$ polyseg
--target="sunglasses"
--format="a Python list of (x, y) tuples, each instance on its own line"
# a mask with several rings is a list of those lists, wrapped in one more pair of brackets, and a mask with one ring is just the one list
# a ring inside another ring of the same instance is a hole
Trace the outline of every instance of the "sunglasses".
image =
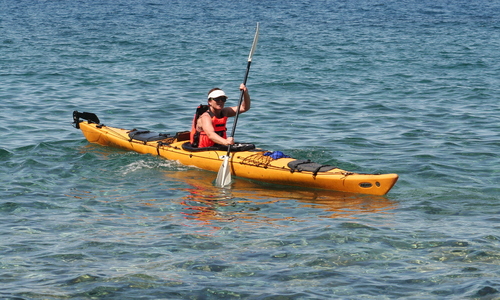
[(220, 101), (224, 103), (226, 102), (227, 98), (225, 97), (218, 97), (216, 98), (212, 98), (213, 101)]

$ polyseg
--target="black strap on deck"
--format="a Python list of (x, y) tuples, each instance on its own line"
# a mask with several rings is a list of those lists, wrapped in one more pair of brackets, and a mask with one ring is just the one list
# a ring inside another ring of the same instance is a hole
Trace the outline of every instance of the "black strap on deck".
[(168, 134), (153, 132), (146, 130), (142, 131), (134, 129), (128, 133), (129, 139), (130, 137), (129, 141), (135, 140), (143, 142), (145, 145), (147, 142), (163, 140), (168, 138), (171, 137), (170, 134)]
[(288, 167), (290, 168), (290, 172), (293, 173), (296, 171), (301, 172), (305, 171), (306, 172), (312, 172), (314, 177), (320, 172), (326, 172), (333, 169), (337, 168), (338, 167), (328, 165), (324, 165), (317, 163), (312, 162), (309, 160), (295, 160), (288, 163)]

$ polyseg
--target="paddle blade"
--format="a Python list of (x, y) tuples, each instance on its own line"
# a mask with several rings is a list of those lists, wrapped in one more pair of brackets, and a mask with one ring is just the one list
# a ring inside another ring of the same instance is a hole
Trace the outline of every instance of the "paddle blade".
[(231, 175), (231, 168), (229, 162), (229, 157), (227, 154), (225, 157), (224, 155), (224, 160), (219, 170), (215, 183), (216, 186), (221, 188), (226, 187), (230, 185), (232, 180)]
[(257, 23), (256, 31), (255, 33), (253, 42), (251, 50), (248, 58), (248, 62), (250, 62), (252, 61), (252, 57), (254, 53), (258, 42), (259, 32), (259, 23)]

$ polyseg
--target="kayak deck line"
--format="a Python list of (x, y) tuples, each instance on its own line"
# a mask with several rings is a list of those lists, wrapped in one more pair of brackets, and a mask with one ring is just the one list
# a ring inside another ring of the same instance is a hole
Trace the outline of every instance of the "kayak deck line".
[[(284, 155), (278, 151), (272, 152), (255, 147), (255, 145), (242, 143), (231, 146), (231, 154), (229, 160), (232, 175), (243, 178), (274, 184), (365, 194), (386, 195), (398, 180), (398, 174), (364, 174), (347, 171), (334, 166), (324, 165), (305, 160), (300, 160)], [(130, 130), (107, 126), (101, 123), (95, 114), (89, 113), (80, 113), (76, 111), (73, 113), (74, 127), (81, 130), (87, 140), (92, 143), (125, 149), (144, 154), (157, 155), (169, 160), (173, 160), (187, 166), (191, 166), (210, 171), (217, 172), (227, 152), (227, 146), (203, 148), (193, 148), (190, 144), (188, 131), (177, 132), (175, 135), (159, 133), (134, 129)]]

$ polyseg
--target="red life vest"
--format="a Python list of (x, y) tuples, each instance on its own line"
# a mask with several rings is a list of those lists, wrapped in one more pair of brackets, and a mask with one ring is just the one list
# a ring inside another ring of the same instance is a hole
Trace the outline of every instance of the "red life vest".
[(191, 146), (200, 148), (205, 147), (210, 147), (216, 145), (207, 135), (204, 131), (199, 132), (196, 128), (198, 119), (206, 110), (211, 117), (213, 126), (216, 133), (222, 137), (227, 139), (227, 130), (226, 126), (227, 120), (227, 115), (221, 118), (217, 118), (206, 106), (199, 106), (195, 115), (193, 119), (191, 132), (190, 137)]

